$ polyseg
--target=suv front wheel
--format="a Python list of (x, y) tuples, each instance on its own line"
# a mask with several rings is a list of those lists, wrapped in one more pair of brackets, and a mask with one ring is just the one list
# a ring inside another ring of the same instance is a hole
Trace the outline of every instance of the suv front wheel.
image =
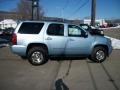
[(89, 59), (90, 59), (95, 62), (100, 63), (104, 61), (105, 61), (105, 60), (107, 56), (107, 52), (105, 48), (103, 47), (95, 47)]
[(45, 49), (41, 47), (32, 47), (28, 52), (28, 58), (29, 62), (33, 65), (39, 65), (44, 64), (47, 60), (47, 53)]

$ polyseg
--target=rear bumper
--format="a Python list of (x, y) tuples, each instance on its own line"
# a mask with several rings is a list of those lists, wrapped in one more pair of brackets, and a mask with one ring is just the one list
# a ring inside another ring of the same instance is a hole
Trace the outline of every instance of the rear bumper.
[(20, 56), (26, 56), (26, 46), (20, 45), (13, 45), (11, 46), (10, 47), (11, 51), (15, 54), (19, 55)]

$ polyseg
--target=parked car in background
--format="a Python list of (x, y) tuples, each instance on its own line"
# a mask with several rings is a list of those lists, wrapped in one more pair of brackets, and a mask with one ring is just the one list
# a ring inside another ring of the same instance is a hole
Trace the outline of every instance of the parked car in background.
[(10, 27), (11, 28), (7, 28), (3, 30), (3, 35), (12, 35), (13, 31), (14, 33), (14, 28)]
[(103, 25), (99, 26), (99, 28), (108, 28), (110, 26), (106, 25)]
[(89, 25), (87, 24), (80, 24), (80, 28), (81, 27), (87, 31), (91, 33), (91, 35), (102, 35), (103, 37), (104, 33), (103, 30), (100, 29)]
[(108, 27), (115, 27), (120, 26), (118, 24), (114, 23), (110, 23), (109, 22)]
[(3, 30), (1, 28), (0, 30), (0, 35), (2, 35), (3, 34)]
[(87, 57), (91, 60), (95, 62), (100, 63), (107, 59), (105, 58), (108, 56), (109, 56), (112, 51), (111, 40), (101, 35), (93, 35), (89, 32), (81, 28), (80, 26), (67, 23), (60, 22), (42, 21), (24, 21), (19, 24), (12, 35), (11, 40), (11, 44), (10, 46), (13, 53), (17, 54), (23, 58), (26, 57), (31, 64), (36, 65), (40, 65), (44, 63), (51, 57)]

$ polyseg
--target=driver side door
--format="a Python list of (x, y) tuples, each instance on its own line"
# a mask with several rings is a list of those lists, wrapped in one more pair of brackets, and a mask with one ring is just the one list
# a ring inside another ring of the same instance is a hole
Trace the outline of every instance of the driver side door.
[(92, 37), (86, 36), (85, 38), (85, 31), (81, 28), (79, 26), (73, 25), (68, 25), (68, 36), (65, 53), (67, 54), (65, 55), (80, 55), (90, 53), (87, 51), (90, 51), (90, 47), (92, 43)]

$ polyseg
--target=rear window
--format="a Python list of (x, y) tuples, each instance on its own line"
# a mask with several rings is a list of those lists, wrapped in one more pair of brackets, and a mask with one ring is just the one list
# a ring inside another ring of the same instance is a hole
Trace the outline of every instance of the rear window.
[(18, 32), (18, 33), (25, 34), (38, 34), (41, 30), (44, 24), (45, 23), (23, 23), (20, 28)]

